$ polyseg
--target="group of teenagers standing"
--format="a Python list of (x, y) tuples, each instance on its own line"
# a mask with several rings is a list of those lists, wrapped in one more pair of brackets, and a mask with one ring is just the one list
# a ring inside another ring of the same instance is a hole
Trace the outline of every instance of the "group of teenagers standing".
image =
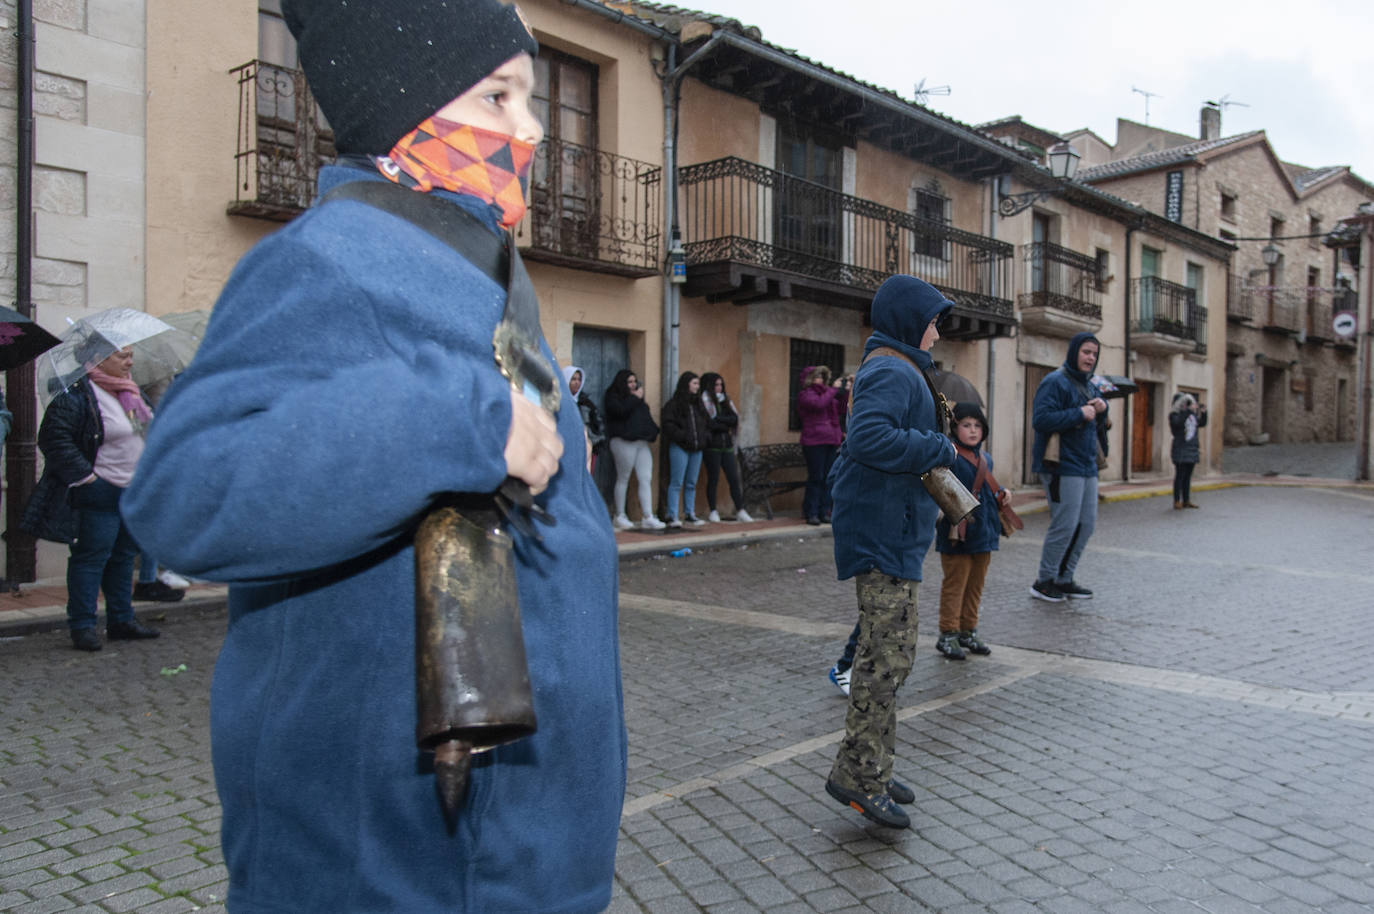
[[(739, 416), (720, 375), (711, 371), (700, 376), (690, 371), (681, 373), (675, 391), (660, 411), (661, 426), (654, 420), (637, 375), (630, 369), (620, 369), (603, 395), (604, 415), (583, 388), (584, 377), (581, 367), (569, 366), (563, 369), (565, 383), (582, 416), (595, 459), (608, 449), (615, 466), (613, 526), (624, 531), (638, 526), (625, 513), (631, 475), (636, 478), (642, 530), (658, 530), (723, 521), (718, 509), (719, 478), (723, 470), (739, 523), (753, 522), (745, 507), (734, 443)], [(652, 446), (661, 431), (668, 442), (667, 506), (661, 519), (655, 514), (651, 482), (653, 466)], [(695, 513), (697, 479), (705, 465), (708, 516), (704, 520)]]

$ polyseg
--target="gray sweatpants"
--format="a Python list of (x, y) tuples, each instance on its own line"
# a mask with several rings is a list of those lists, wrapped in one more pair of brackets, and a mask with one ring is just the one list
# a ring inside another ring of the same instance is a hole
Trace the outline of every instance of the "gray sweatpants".
[(1052, 485), (1053, 475), (1041, 472), (1040, 476), (1046, 492), (1050, 513), (1050, 524), (1044, 538), (1037, 581), (1051, 580), (1062, 585), (1073, 581), (1075, 569), (1088, 540), (1094, 531), (1097, 515), (1098, 491), (1098, 477), (1059, 476), (1056, 494)]

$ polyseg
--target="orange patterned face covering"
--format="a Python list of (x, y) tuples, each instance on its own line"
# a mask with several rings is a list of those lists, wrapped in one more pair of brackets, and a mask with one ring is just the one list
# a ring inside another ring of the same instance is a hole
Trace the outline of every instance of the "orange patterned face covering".
[(400, 140), (387, 156), (377, 157), (375, 163), (383, 175), (394, 182), (425, 192), (437, 188), (472, 195), (498, 207), (502, 212), (501, 225), (508, 228), (519, 222), (526, 210), (526, 196), (535, 147), (504, 134), (431, 116)]

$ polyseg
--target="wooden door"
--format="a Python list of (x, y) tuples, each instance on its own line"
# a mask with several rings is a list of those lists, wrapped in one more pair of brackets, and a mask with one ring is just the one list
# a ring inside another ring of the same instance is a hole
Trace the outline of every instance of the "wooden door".
[(1134, 474), (1153, 471), (1153, 449), (1155, 418), (1155, 391), (1158, 385), (1142, 381), (1132, 398), (1131, 410), (1132, 414), (1131, 469)]

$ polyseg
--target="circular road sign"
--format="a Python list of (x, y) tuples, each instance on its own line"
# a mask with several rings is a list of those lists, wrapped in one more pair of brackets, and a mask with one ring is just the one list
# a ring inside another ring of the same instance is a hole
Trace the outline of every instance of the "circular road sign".
[(1355, 335), (1357, 322), (1355, 313), (1347, 310), (1338, 312), (1334, 316), (1332, 324), (1333, 330), (1339, 337), (1348, 339)]

